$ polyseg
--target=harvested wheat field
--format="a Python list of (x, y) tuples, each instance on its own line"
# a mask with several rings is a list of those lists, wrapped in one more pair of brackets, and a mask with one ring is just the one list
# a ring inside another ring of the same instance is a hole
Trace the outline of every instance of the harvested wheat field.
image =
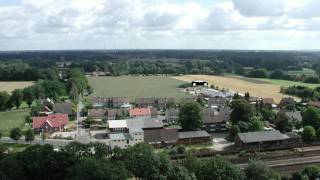
[(34, 82), (30, 81), (0, 81), (0, 91), (8, 91), (6, 92), (10, 93), (15, 89), (22, 89), (26, 87), (30, 86), (34, 84)]
[(186, 75), (182, 76), (177, 76), (173, 78), (185, 81), (190, 82), (194, 80), (201, 80), (206, 81), (211, 85), (219, 86), (219, 88), (222, 88), (229, 89), (236, 92), (243, 93), (248, 92), (251, 94), (249, 95), (265, 98), (273, 98), (277, 103), (280, 102), (281, 98), (286, 97), (288, 97), (288, 95), (281, 94), (280, 91), (280, 87), (279, 85), (257, 82), (253, 82), (255, 81), (250, 82), (245, 80), (241, 80), (240, 78), (232, 77), (221, 76), (203, 75)]

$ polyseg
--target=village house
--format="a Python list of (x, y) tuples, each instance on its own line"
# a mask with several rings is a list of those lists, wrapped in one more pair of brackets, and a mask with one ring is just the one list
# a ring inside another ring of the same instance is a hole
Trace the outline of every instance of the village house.
[(211, 138), (209, 134), (205, 131), (187, 131), (183, 132), (178, 132), (178, 144), (188, 145), (195, 144), (200, 144), (211, 143)]
[(126, 97), (112, 97), (110, 98), (109, 99), (109, 103), (107, 104), (111, 105), (107, 107), (117, 108), (121, 107), (123, 105), (129, 104), (129, 99)]
[(113, 149), (116, 147), (122, 148), (126, 148), (130, 146), (132, 146), (138, 143), (144, 142), (144, 133), (142, 129), (140, 128), (132, 128), (127, 132), (112, 133), (108, 134), (110, 140), (109, 143), (109, 144), (112, 150)]
[(151, 112), (150, 108), (134, 108), (129, 110), (129, 114), (130, 118), (151, 118)]
[(226, 107), (228, 105), (228, 101), (227, 98), (221, 97), (210, 97), (208, 100), (208, 107), (211, 108), (217, 108)]
[(275, 102), (273, 98), (262, 98), (262, 100), (261, 100), (264, 105), (267, 105), (271, 107), (274, 107), (276, 103)]
[(165, 119), (166, 123), (170, 124), (174, 124), (178, 122), (179, 109), (175, 108), (168, 108), (170, 109), (166, 109), (165, 114)]
[(126, 97), (92, 97), (91, 100), (93, 108), (118, 108), (122, 106), (123, 105), (128, 105), (130, 103), (128, 98)]
[(107, 103), (108, 102), (107, 97), (93, 97), (92, 96), (91, 101), (93, 108), (97, 109), (100, 108), (104, 108)]
[(301, 111), (286, 111), (285, 113), (286, 115), (289, 119), (289, 121), (294, 122), (302, 122), (302, 116)]
[(127, 132), (132, 128), (140, 128), (144, 130), (149, 129), (161, 129), (164, 127), (163, 120), (164, 119), (156, 118), (147, 118), (149, 119), (144, 118), (142, 119), (135, 119), (117, 120), (109, 120), (108, 123), (108, 130), (111, 132)]
[(162, 110), (167, 108), (169, 104), (174, 104), (175, 102), (175, 98), (156, 98), (156, 103), (155, 101), (156, 106), (158, 109), (162, 109)]
[(293, 98), (289, 97), (285, 97), (287, 98), (282, 98), (278, 106), (280, 109), (286, 109), (291, 108), (295, 106), (295, 102)]
[(49, 98), (45, 98), (47, 99), (42, 99), (38, 100), (38, 102), (40, 105), (40, 110), (39, 114), (42, 115), (48, 115), (53, 113), (52, 109), (53, 107), (54, 102)]
[(145, 130), (144, 133), (144, 142), (149, 144), (153, 146), (158, 148), (163, 147), (170, 145), (174, 145), (177, 144), (178, 138), (178, 130), (176, 129), (155, 129), (151, 130)]
[(222, 132), (227, 131), (227, 123), (229, 119), (230, 112), (229, 108), (222, 108), (218, 111), (212, 108), (204, 108), (203, 111), (203, 129), (207, 131), (208, 132)]
[(242, 148), (246, 148), (251, 149), (249, 148), (258, 149), (275, 149), (288, 146), (287, 145), (287, 141), (291, 138), (290, 137), (284, 134), (280, 133), (280, 131), (257, 131), (259, 132), (254, 132), (240, 133), (236, 136), (235, 141), (235, 145)]
[(64, 103), (54, 103), (53, 105), (53, 109), (52, 109), (54, 113), (58, 113), (67, 114), (70, 116), (74, 115), (75, 114), (72, 107), (72, 103), (66, 102), (62, 102)]
[(47, 116), (45, 116), (33, 117), (32, 120), (33, 120), (32, 127), (36, 133), (44, 132), (49, 133), (60, 131), (64, 131), (68, 127), (68, 123), (69, 119), (67, 114), (51, 114)]
[(194, 102), (196, 101), (196, 98), (192, 97), (184, 97), (180, 99), (180, 104)]
[(137, 98), (135, 101), (136, 106), (140, 108), (156, 107), (156, 98), (152, 97), (147, 97), (149, 98)]
[(224, 93), (218, 90), (212, 89), (203, 88), (202, 90), (201, 88), (201, 95), (204, 97), (210, 97), (208, 98), (213, 97), (220, 97), (225, 98), (226, 96)]
[(107, 120), (108, 120), (124, 119), (128, 117), (128, 111), (123, 109), (107, 109)]
[(88, 118), (90, 118), (97, 121), (103, 121), (107, 120), (107, 115), (106, 117), (107, 111), (104, 109), (89, 109), (88, 112)]

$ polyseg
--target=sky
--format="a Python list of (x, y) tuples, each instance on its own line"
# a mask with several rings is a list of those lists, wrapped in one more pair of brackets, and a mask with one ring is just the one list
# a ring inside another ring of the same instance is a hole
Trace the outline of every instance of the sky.
[(0, 0), (0, 50), (46, 50), (69, 49), (241, 49), (264, 50), (320, 50), (320, 0)]

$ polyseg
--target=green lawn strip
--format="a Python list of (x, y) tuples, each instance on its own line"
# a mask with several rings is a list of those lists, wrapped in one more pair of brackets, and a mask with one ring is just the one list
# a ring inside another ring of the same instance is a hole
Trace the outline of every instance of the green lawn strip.
[(24, 126), (25, 117), (28, 115), (30, 110), (26, 108), (24, 109), (14, 110), (10, 111), (0, 112), (0, 131), (3, 135), (4, 136), (8, 136), (10, 132), (11, 129), (14, 128), (18, 127), (19, 128), (23, 128)]
[(300, 82), (284, 80), (271, 79), (265, 78), (250, 78), (242, 76), (240, 76), (233, 74), (228, 73), (223, 75), (228, 76), (240, 79), (241, 80), (247, 81), (252, 83), (261, 84), (263, 83), (268, 84), (273, 84), (285, 87), (292, 86), (304, 86), (308, 87), (313, 88), (320, 86), (320, 84), (313, 84)]
[(14, 152), (20, 152), (24, 150), (29, 146), (31, 145), (27, 144), (23, 144), (9, 143), (8, 143), (3, 143), (3, 145), (11, 151)]

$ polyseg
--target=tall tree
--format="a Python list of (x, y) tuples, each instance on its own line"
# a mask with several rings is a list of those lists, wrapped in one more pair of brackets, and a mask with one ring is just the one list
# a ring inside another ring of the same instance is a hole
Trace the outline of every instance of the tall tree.
[(275, 124), (277, 129), (282, 132), (291, 132), (292, 128), (293, 128), (292, 123), (290, 123), (289, 119), (285, 113), (286, 112), (280, 111), (277, 115), (275, 120)]
[(245, 173), (248, 180), (271, 180), (269, 179), (276, 180), (281, 180), (281, 176), (270, 169), (264, 164), (260, 161), (252, 160), (250, 160), (248, 166), (244, 169)]
[(314, 141), (316, 138), (316, 134), (315, 129), (311, 126), (305, 126), (303, 130), (302, 137), (304, 141), (309, 142)]
[(234, 123), (236, 123), (240, 121), (249, 122), (251, 117), (254, 115), (254, 110), (250, 103), (247, 101), (243, 99), (236, 99), (231, 102), (231, 107), (232, 111), (230, 115), (230, 120)]
[(302, 114), (303, 119), (302, 123), (304, 126), (309, 125), (315, 128), (316, 129), (320, 128), (320, 110), (314, 107), (310, 107), (306, 109)]
[(262, 121), (262, 118), (258, 116), (253, 116), (250, 120), (249, 131), (259, 131), (263, 130), (264, 125)]
[(6, 91), (2, 91), (1, 93), (0, 91), (0, 110), (4, 110), (9, 109), (8, 106), (8, 102), (10, 98), (10, 96)]
[(31, 87), (26, 87), (28, 88), (24, 88), (23, 91), (23, 100), (27, 103), (29, 108), (30, 108), (32, 104), (35, 99), (35, 96), (33, 91)]
[(13, 102), (13, 103), (16, 107), (18, 110), (19, 108), (22, 103), (23, 99), (23, 95), (22, 90), (18, 89), (15, 89), (12, 93), (11, 97), (9, 98), (11, 98), (11, 102)]
[(220, 157), (215, 157), (207, 160), (203, 160), (199, 162), (197, 168), (196, 166), (195, 174), (198, 180), (216, 179), (227, 180), (244, 180), (245, 176), (243, 172), (241, 169)]
[(178, 116), (178, 120), (183, 130), (188, 131), (196, 130), (202, 127), (202, 113), (201, 108), (199, 104), (195, 102), (190, 102), (182, 105), (182, 106), (180, 109)]
[(28, 129), (27, 131), (26, 129), (25, 136), (25, 140), (26, 142), (30, 142), (30, 143), (35, 139), (34, 132), (32, 129)]
[(16, 141), (17, 144), (17, 141), (21, 138), (22, 134), (21, 130), (19, 129), (21, 128), (13, 128), (12, 130), (11, 128), (10, 134), (10, 138)]

